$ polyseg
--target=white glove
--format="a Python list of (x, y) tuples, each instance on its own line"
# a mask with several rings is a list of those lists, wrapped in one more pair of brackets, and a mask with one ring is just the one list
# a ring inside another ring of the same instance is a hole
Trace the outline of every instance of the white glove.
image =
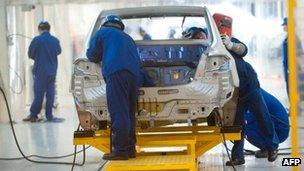
[(223, 34), (222, 36), (221, 34), (221, 38), (223, 42), (223, 43), (229, 51), (230, 50), (231, 50), (233, 46), (233, 42), (231, 42), (230, 38), (228, 38), (230, 37), (225, 34)]

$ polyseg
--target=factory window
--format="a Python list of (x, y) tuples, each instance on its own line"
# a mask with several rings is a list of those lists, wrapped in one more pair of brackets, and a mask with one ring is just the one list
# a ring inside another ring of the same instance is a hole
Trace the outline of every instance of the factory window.
[(278, 3), (280, 2), (272, 1), (265, 1), (263, 7), (263, 16), (265, 17), (274, 18), (279, 17), (278, 14), (279, 16), (278, 12), (279, 14), (278, 7)]
[[(209, 31), (204, 17), (200, 16), (201, 17), (187, 16), (169, 16), (167, 17), (154, 17), (138, 18), (122, 19), (125, 26), (125, 32), (129, 34), (134, 40), (141, 40), (145, 39), (141, 32), (143, 32), (149, 36), (153, 40), (179, 39), (183, 38), (182, 35), (183, 32), (192, 27), (196, 27), (204, 29), (207, 33)], [(211, 40), (211, 37), (206, 36), (206, 39)]]

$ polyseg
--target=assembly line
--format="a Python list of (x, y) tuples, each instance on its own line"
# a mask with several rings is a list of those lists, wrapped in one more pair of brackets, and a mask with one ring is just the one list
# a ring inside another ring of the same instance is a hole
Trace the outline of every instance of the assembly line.
[[(302, 110), (303, 50), (303, 34), (295, 34), (294, 22), (297, 21), (297, 29), (302, 24), (292, 15), (281, 13), (277, 20), (282, 33), (287, 34), (281, 37), (275, 53), (271, 47), (276, 43), (266, 45), (270, 55), (268, 63), (253, 56), (265, 44), (254, 36), (249, 44), (247, 37), (239, 33), (242, 26), (238, 17), (228, 10), (230, 2), (209, 2), (204, 5), (198, 5), (193, 1), (183, 5), (146, 5), (141, 4), (133, 7), (107, 8), (97, 12), (86, 37), (81, 45), (82, 53), (76, 58), (66, 57), (67, 43), (71, 44), (76, 55), (77, 49), (75, 42), (69, 42), (61, 38), (58, 29), (61, 23), (46, 17), (25, 30), (35, 29), (33, 38), (28, 39), (24, 47), (25, 57), (30, 63), (23, 63), (29, 68), (29, 72), (19, 75), (19, 69), (15, 71), (12, 59), (9, 63), (10, 70), (0, 69), (0, 131), (0, 144), (3, 144), (0, 151), (0, 162), (3, 170), (87, 170), (207, 170), (301, 170), (301, 158)], [(25, 16), (29, 18), (36, 5), (22, 6), (24, 2), (5, 1), (1, 4), (7, 11), (11, 5), (21, 6)], [(7, 45), (8, 55), (15, 55), (22, 52), (13, 52), (13, 47), (22, 47), (17, 38), (7, 38), (6, 41), (15, 42)], [(11, 85), (15, 82), (14, 73), (30, 94), (24, 94), (22, 89), (18, 95)], [(297, 7), (293, 2), (279, 2), (277, 7), (287, 11)], [(277, 77), (273, 71), (261, 74), (268, 64), (272, 70), (279, 65), (281, 73)], [(263, 2), (241, 2), (251, 4), (251, 15), (256, 18), (255, 5)], [(26, 106), (22, 98), (30, 95), (31, 103)], [(277, 53), (281, 55), (280, 66), (274, 57)], [(4, 17), (8, 29), (12, 25), (8, 17)], [(67, 10), (71, 10), (74, 5), (63, 1), (58, 4), (69, 4)], [(24, 111), (19, 120), (15, 111)], [(82, 152), (84, 160), (79, 164), (78, 157)], [(60, 155), (71, 149), (75, 152)], [(20, 108), (19, 100), (23, 101), (24, 107)], [(71, 61), (71, 66), (61, 61)], [(281, 79), (283, 87), (276, 83)], [(282, 4), (289, 4), (286, 10)], [(27, 37), (19, 33), (15, 36)], [(269, 85), (277, 88), (270, 90)], [(76, 150), (80, 145), (83, 150)], [(217, 3), (221, 8), (215, 8)], [(60, 102), (55, 104), (58, 97)], [(16, 168), (12, 165), (21, 165)], [(186, 2), (175, 2), (181, 4)]]

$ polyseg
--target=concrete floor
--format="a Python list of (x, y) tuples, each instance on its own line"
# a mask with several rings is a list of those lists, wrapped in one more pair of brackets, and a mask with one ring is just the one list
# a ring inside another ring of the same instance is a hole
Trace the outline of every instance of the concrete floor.
[[(18, 139), (23, 151), (26, 155), (33, 154), (49, 156), (55, 156), (73, 153), (74, 147), (72, 144), (73, 131), (77, 128), (78, 120), (76, 117), (75, 110), (70, 103), (64, 103), (72, 100), (67, 96), (61, 100), (59, 108), (54, 112), (67, 119), (64, 123), (25, 123), (20, 120), (27, 115), (25, 110), (23, 114), (15, 115), (14, 116), (16, 122), (15, 126)], [(72, 166), (64, 165), (36, 164), (25, 160), (9, 161), (0, 161), (0, 171), (17, 171), (21, 170), (26, 171), (36, 170), (53, 171), (70, 170)], [(228, 159), (223, 145), (219, 145), (200, 158), (200, 170), (215, 170), (213, 171), (222, 170), (234, 170), (228, 167), (223, 167), (223, 163)], [(253, 156), (246, 156), (246, 165), (235, 167), (239, 170), (253, 171), (264, 170), (272, 171), (290, 170), (290, 167), (281, 167), (282, 158), (288, 156), (280, 156), (273, 164), (264, 159), (257, 159)], [(14, 142), (10, 127), (8, 123), (0, 123), (0, 157), (19, 157), (20, 155)], [(93, 170), (96, 171), (104, 161), (101, 160), (102, 153), (92, 148), (89, 148), (86, 153), (86, 164), (80, 168), (76, 166), (74, 170), (83, 171)], [(281, 147), (279, 148), (290, 147), (290, 141), (288, 140), (279, 146)], [(59, 161), (72, 162), (73, 158), (69, 157), (61, 160), (51, 160), (54, 161)], [(299, 129), (299, 139), (304, 136), (304, 131)], [(77, 161), (79, 164), (82, 160), (82, 154), (78, 154)], [(254, 147), (247, 143), (246, 148), (254, 150), (256, 149)], [(299, 123), (304, 123), (304, 117), (299, 117)], [(300, 146), (303, 146), (304, 140), (301, 139)], [(227, 146), (231, 147), (230, 142)], [(82, 147), (78, 147), (79, 151)]]

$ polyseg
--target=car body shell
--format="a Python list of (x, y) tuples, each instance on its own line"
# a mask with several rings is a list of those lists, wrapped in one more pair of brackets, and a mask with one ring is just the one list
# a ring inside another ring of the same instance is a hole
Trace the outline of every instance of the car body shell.
[[(233, 121), (236, 101), (231, 99), (236, 96), (235, 91), (239, 84), (239, 81), (234, 60), (223, 44), (213, 18), (206, 7), (178, 6), (163, 6), (159, 7), (144, 7), (119, 9), (102, 11), (95, 23), (91, 31), (93, 33), (98, 30), (103, 18), (110, 14), (119, 15), (122, 19), (129, 18), (137, 18), (161, 16), (205, 16), (212, 41), (207, 44), (207, 49), (201, 55), (199, 62), (195, 71), (192, 75), (191, 81), (185, 84), (168, 86), (141, 87), (139, 93), (136, 117), (138, 122), (146, 127), (152, 127), (176, 123), (177, 122), (186, 122), (188, 123), (209, 117), (215, 110), (219, 111), (223, 124), (231, 125)], [(97, 64), (90, 62), (85, 58), (79, 58), (74, 63), (74, 68), (71, 83), (71, 91), (73, 94), (77, 108), (79, 118), (82, 128), (89, 130), (94, 130), (99, 129), (101, 121), (110, 121), (110, 116), (107, 108), (105, 83), (102, 77), (101, 70), (101, 64)], [(179, 46), (206, 44), (206, 42), (199, 40), (191, 40), (177, 39), (175, 40), (165, 40), (135, 41), (138, 46), (156, 46), (181, 45)]]

